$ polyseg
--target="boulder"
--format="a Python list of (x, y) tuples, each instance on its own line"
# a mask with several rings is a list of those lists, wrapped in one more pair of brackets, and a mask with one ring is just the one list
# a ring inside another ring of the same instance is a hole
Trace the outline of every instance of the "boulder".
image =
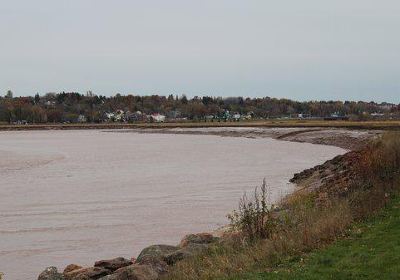
[(191, 243), (185, 247), (181, 248), (181, 249), (168, 254), (164, 256), (164, 261), (169, 265), (173, 265), (177, 262), (184, 259), (195, 256), (205, 251), (205, 249), (206, 251), (208, 246), (205, 244), (199, 244)]
[(159, 275), (151, 266), (147, 265), (145, 265), (133, 264), (133, 265), (125, 267), (119, 269), (113, 274), (103, 277), (97, 280), (154, 280), (158, 279)]
[(165, 256), (181, 249), (181, 248), (177, 246), (163, 245), (152, 245), (142, 250), (138, 257), (136, 261), (136, 263), (142, 263), (146, 261), (157, 260), (163, 261)]
[(118, 258), (117, 258), (109, 260), (103, 260), (95, 262), (95, 267), (101, 267), (107, 269), (111, 271), (114, 271), (120, 268), (128, 266), (132, 264), (133, 262), (130, 260), (125, 259), (125, 258), (120, 257)]
[(138, 264), (145, 265), (147, 265), (151, 267), (160, 275), (161, 275), (165, 274), (169, 272), (169, 268), (167, 263), (165, 261), (157, 260), (145, 260)]
[(91, 267), (89, 268), (83, 268), (74, 270), (64, 274), (66, 280), (96, 280), (107, 275), (111, 273), (111, 271), (110, 270), (98, 267)]
[(108, 275), (97, 280), (131, 280), (126, 274), (122, 273), (118, 273), (114, 274)]
[(208, 244), (216, 242), (220, 241), (219, 240), (219, 238), (212, 235), (213, 234), (207, 233), (200, 233), (198, 234), (190, 234), (185, 236), (181, 241), (179, 246), (181, 247), (185, 247), (189, 245), (190, 244)]
[(75, 280), (90, 280), (89, 276), (88, 276), (84, 274), (81, 274), (76, 276), (72, 279)]
[(59, 273), (56, 267), (48, 267), (39, 275), (38, 280), (65, 280), (63, 274)]
[(220, 242), (222, 240), (223, 240), (226, 235), (228, 235), (233, 232), (237, 231), (234, 225), (230, 224), (226, 225), (217, 229), (218, 230), (213, 231), (213, 236), (218, 237)]
[[(134, 264), (133, 265), (122, 268), (116, 271), (116, 274), (120, 274), (123, 277), (127, 276), (127, 279), (132, 280), (154, 280), (158, 279), (159, 275), (150, 265), (146, 265)], [(121, 279), (117, 278), (115, 279), (119, 280)], [(120, 278), (123, 279), (125, 278)]]
[(71, 264), (69, 265), (64, 269), (63, 274), (68, 273), (75, 270), (84, 268), (80, 266), (75, 264)]

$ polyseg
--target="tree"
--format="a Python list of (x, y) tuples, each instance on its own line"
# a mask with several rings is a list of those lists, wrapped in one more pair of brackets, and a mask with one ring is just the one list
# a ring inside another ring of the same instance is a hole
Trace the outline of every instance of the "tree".
[(8, 90), (6, 95), (5, 96), (6, 99), (13, 99), (13, 92), (10, 90)]
[(40, 98), (39, 93), (37, 93), (34, 98), (35, 104), (38, 104), (40, 100)]
[(180, 100), (182, 104), (186, 105), (188, 102), (188, 100), (185, 94), (183, 94)]

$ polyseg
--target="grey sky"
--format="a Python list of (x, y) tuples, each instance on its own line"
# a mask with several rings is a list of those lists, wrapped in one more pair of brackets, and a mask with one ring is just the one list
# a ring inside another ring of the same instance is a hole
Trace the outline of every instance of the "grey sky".
[(238, 95), (287, 97), (300, 100), (323, 99), (369, 100), (400, 102), (400, 2), (385, 0), (337, 0), (333, 1), (313, 0), (204, 0), (200, 1), (182, 0), (149, 0), (145, 1), (123, 0), (1, 0), (0, 5), (0, 94), (10, 88), (17, 94), (28, 94), (65, 91), (78, 91), (83, 93), (89, 89), (98, 94), (130, 93), (137, 94), (173, 94), (234, 96)]

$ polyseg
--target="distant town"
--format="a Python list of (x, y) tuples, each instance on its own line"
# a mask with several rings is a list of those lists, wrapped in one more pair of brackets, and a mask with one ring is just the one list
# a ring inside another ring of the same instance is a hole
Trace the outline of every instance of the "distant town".
[(281, 99), (267, 97), (257, 98), (229, 97), (225, 98), (208, 96), (189, 98), (185, 95), (178, 96), (170, 94), (166, 96), (157, 95), (146, 96), (117, 94), (109, 97), (93, 94), (90, 90), (85, 94), (74, 92), (48, 93), (41, 95), (37, 94), (32, 96), (16, 97), (10, 89), (4, 96), (0, 96), (0, 124), (59, 123), (95, 123), (118, 122), (126, 123), (147, 122), (181, 122), (188, 121), (197, 122), (201, 121), (206, 122), (237, 122), (255, 119), (310, 119), (363, 121), (364, 120), (400, 120), (400, 104), (368, 102), (360, 101), (311, 101), (301, 102), (283, 98)]

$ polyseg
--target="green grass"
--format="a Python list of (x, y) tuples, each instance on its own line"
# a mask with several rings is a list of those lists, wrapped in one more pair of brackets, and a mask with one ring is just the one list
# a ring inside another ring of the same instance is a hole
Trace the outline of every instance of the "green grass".
[(383, 210), (372, 218), (365, 222), (356, 226), (349, 231), (349, 235), (344, 238), (324, 247), (322, 250), (312, 252), (307, 255), (294, 258), (283, 263), (276, 267), (269, 267), (267, 272), (262, 272), (262, 264), (260, 264), (250, 272), (239, 276), (228, 278), (232, 280), (295, 280), (338, 279), (336, 280), (359, 279), (373, 280), (382, 279), (400, 279), (400, 198), (396, 198)]

